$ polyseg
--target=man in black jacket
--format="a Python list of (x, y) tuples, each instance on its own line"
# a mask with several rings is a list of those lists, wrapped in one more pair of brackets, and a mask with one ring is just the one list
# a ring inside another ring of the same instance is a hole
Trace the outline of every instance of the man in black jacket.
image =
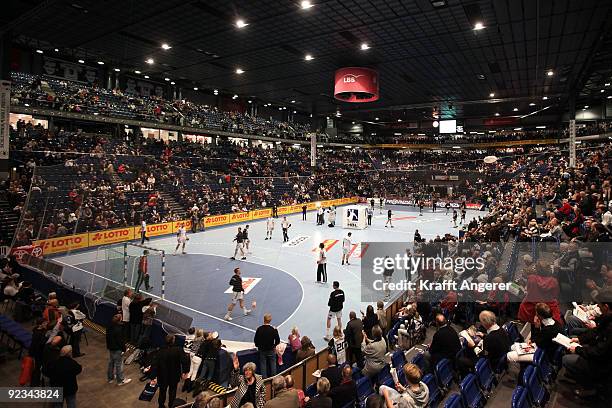
[(432, 339), (431, 345), (428, 350), (424, 355), (425, 359), (428, 364), (428, 368), (433, 369), (440, 360), (447, 359), (454, 363), (457, 352), (461, 349), (461, 345), (458, 334), (454, 328), (450, 325), (443, 314), (437, 314), (435, 317), (435, 323), (437, 330)]
[(264, 316), (263, 325), (257, 328), (254, 338), (255, 346), (258, 348), (260, 360), (260, 367), (262, 378), (272, 377), (276, 375), (276, 356), (275, 349), (278, 344), (280, 344), (280, 338), (277, 329), (270, 325), (272, 318), (271, 314), (267, 313)]
[(106, 346), (109, 352), (109, 360), (107, 373), (107, 377), (109, 384), (113, 383), (115, 379), (120, 386), (127, 384), (132, 380), (128, 378), (124, 378), (123, 371), (123, 354), (126, 350), (126, 345), (123, 328), (121, 324), (122, 317), (119, 313), (113, 316), (111, 323), (106, 330)]
[(496, 323), (496, 317), (493, 312), (487, 310), (480, 312), (479, 320), (486, 331), (486, 334), (483, 339), (483, 349), (486, 356), (493, 367), (496, 367), (498, 362), (502, 356), (507, 354), (511, 346), (511, 342), (507, 332)]
[(349, 321), (344, 331), (346, 340), (348, 344), (348, 349), (347, 347), (348, 354), (347, 358), (351, 364), (356, 363), (361, 363), (362, 360), (361, 345), (363, 341), (363, 323), (361, 319), (357, 319), (355, 311), (351, 311), (349, 314)]
[(327, 368), (321, 371), (321, 377), (324, 377), (328, 379), (330, 384), (330, 389), (340, 385), (342, 378), (342, 369), (337, 366), (337, 357), (333, 354), (329, 354), (327, 358), (328, 366)]
[(76, 393), (78, 389), (78, 386), (76, 377), (81, 373), (82, 369), (81, 365), (72, 358), (72, 346), (67, 345), (61, 348), (59, 358), (52, 363), (48, 370), (51, 387), (62, 387), (63, 391), (63, 398), (66, 402), (67, 407), (70, 408), (76, 407)]
[(352, 401), (358, 401), (356, 385), (355, 382), (352, 378), (352, 369), (349, 365), (345, 365), (342, 370), (342, 379), (339, 385), (331, 388), (330, 392), (328, 395), (332, 400), (332, 408), (342, 408)]
[(155, 358), (152, 365), (152, 369), (157, 373), (157, 381), (159, 388), (159, 393), (158, 403), (160, 408), (165, 407), (166, 395), (169, 394), (169, 406), (171, 406), (176, 398), (177, 386), (181, 379), (186, 377), (190, 369), (190, 357), (186, 355), (181, 348), (175, 345), (175, 335), (167, 335), (165, 339), (165, 346), (160, 349)]

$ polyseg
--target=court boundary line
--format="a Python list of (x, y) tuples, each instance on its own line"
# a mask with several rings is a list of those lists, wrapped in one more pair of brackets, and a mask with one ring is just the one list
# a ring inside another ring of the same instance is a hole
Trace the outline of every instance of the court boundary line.
[[(246, 330), (255, 334), (255, 330), (212, 315), (206, 313), (167, 299), (162, 299), (158, 296), (145, 291), (141, 291), (141, 292), (154, 297), (161, 300), (162, 302), (166, 302), (186, 309), (202, 315), (237, 327)], [(63, 262), (55, 260), (62, 264), (76, 269), (89, 274), (120, 285), (123, 286), (123, 283), (118, 282), (113, 280), (99, 275), (74, 265), (67, 264)]]

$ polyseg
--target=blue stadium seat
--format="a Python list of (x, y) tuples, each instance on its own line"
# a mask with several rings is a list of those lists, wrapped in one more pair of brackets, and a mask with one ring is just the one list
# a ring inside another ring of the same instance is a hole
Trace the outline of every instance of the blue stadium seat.
[(438, 381), (439, 386), (444, 390), (448, 390), (453, 380), (454, 375), (451, 362), (447, 359), (443, 359), (438, 362), (435, 368), (435, 374)]
[(393, 386), (394, 382), (390, 372), (390, 367), (388, 364), (384, 366), (382, 370), (378, 373), (376, 382), (379, 386), (382, 385)]
[(488, 360), (484, 358), (480, 358), (477, 362), (475, 367), (478, 380), (479, 384), (483, 391), (488, 393), (497, 385), (497, 380), (491, 368), (490, 364)]
[(464, 403), (467, 408), (479, 408), (484, 406), (486, 402), (486, 399), (479, 387), (477, 381), (477, 377), (473, 374), (468, 374), (463, 380), (460, 385), (461, 393)]
[(464, 408), (461, 396), (456, 393), (449, 396), (445, 403), (444, 408)]
[(423, 353), (418, 353), (412, 358), (411, 363), (414, 364), (419, 367), (420, 370), (423, 371), (425, 366), (425, 359)]
[(556, 349), (553, 355), (552, 360), (552, 364), (559, 369), (561, 368), (562, 364), (562, 360), (563, 356), (565, 353), (566, 348), (560, 345), (556, 348)]
[(422, 382), (427, 385), (429, 392), (429, 401), (428, 406), (432, 408), (436, 408), (442, 399), (443, 395), (436, 381), (435, 377), (431, 374), (427, 374), (422, 378)]
[(552, 384), (555, 379), (557, 374), (556, 370), (552, 365), (549, 360), (545, 352), (542, 348), (538, 348), (534, 354), (533, 358), (533, 362), (536, 367), (538, 367), (538, 371), (541, 382), (542, 381), (546, 384)]
[(527, 389), (528, 393), (532, 406), (541, 407), (545, 405), (549, 398), (549, 393), (546, 389), (543, 384), (540, 380), (537, 373), (538, 368), (530, 364), (525, 370), (523, 374), (523, 386)]
[(312, 398), (313, 397), (317, 394), (316, 383), (311, 383), (313, 384), (308, 385), (304, 391), (305, 396)]
[(504, 323), (503, 327), (506, 331), (512, 343), (520, 342), (522, 341), (522, 337), (516, 325), (512, 322), (509, 322), (505, 324)]
[(392, 358), (391, 359), (393, 367), (399, 370), (406, 364), (406, 360), (405, 355), (403, 350), (397, 350), (392, 354)]
[(513, 391), (512, 398), (512, 403), (511, 408), (530, 408), (528, 397), (528, 391), (524, 387), (519, 386)]
[(503, 354), (495, 364), (494, 369), (495, 374), (499, 377), (500, 376), (508, 369), (507, 358), (507, 354)]
[(374, 393), (374, 390), (369, 378), (367, 377), (362, 377), (357, 381), (356, 385), (358, 397), (361, 403), (365, 402), (366, 398)]

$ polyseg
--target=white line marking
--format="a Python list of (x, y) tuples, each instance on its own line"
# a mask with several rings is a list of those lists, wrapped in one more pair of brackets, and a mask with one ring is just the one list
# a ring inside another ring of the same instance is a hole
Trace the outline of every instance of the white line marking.
[[(163, 301), (183, 308), (191, 311), (225, 323), (238, 327), (251, 332), (255, 333), (255, 330), (232, 322), (227, 321), (221, 318), (197, 310), (170, 300), (164, 299)], [(105, 280), (121, 285), (124, 284), (113, 280), (93, 273), (84, 269), (78, 267), (74, 265), (67, 264), (57, 260), (53, 260), (62, 264), (98, 277)], [(141, 291), (141, 292), (154, 297), (160, 299), (160, 297), (156, 295), (149, 293), (145, 291)]]

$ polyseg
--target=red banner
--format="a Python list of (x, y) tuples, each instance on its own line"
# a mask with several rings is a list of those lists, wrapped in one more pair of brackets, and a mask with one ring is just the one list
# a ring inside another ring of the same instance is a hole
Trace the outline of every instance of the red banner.
[(43, 248), (39, 245), (30, 245), (26, 246), (23, 246), (12, 248), (9, 255), (15, 255), (17, 262), (21, 263), (23, 262), (23, 258), (25, 254), (30, 254), (31, 256), (41, 258), (43, 254)]

